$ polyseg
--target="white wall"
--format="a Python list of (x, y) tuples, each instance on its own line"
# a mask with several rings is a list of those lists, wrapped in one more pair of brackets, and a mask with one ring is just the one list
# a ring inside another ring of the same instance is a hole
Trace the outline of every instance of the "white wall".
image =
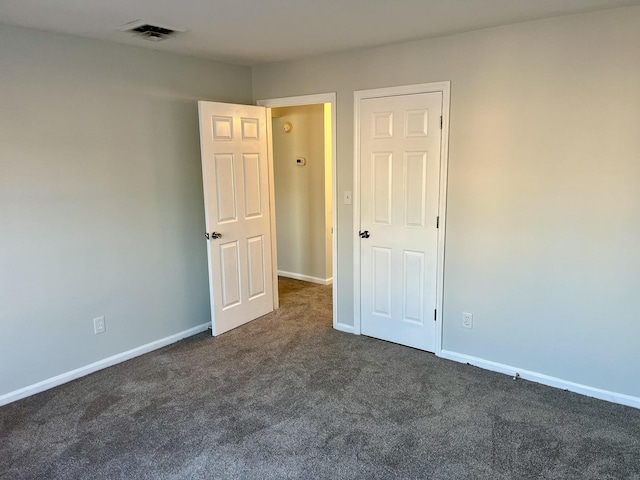
[[(452, 81), (448, 208), (445, 269), (444, 348), (594, 387), (640, 397), (640, 384), (637, 380), (640, 297), (640, 187), (640, 6), (545, 20), (446, 37), (253, 68), (253, 98), (271, 98), (337, 91), (337, 156), (338, 198), (353, 185), (353, 90), (448, 80)], [(338, 322), (353, 322), (353, 207), (338, 204), (338, 257), (339, 263)], [(474, 330), (461, 329), (462, 311), (474, 313)]]
[[(279, 271), (323, 281), (332, 276), (327, 272), (326, 249), (324, 109), (323, 104), (315, 105), (276, 108), (272, 110), (273, 120), (274, 179), (275, 189), (278, 268)], [(307, 161), (306, 166), (298, 166), (295, 161), (297, 157), (304, 157)], [(292, 125), (292, 130), (288, 133), (282, 128), (288, 122)]]
[[(251, 101), (251, 70), (162, 53), (155, 51), (0, 25), (0, 395), (10, 392), (110, 356), (210, 321), (203, 203), (196, 101), (202, 99), (246, 103)], [(92, 318), (105, 314), (108, 333), (94, 336)]]

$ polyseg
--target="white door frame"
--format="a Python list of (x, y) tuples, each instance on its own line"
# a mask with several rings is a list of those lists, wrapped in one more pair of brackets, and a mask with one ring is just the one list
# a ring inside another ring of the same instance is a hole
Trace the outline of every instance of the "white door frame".
[[(336, 154), (336, 92), (328, 93), (269, 99), (258, 100), (256, 104), (267, 108), (301, 106), (331, 103), (332, 179), (332, 273), (333, 281), (332, 288), (333, 310), (333, 328), (339, 328), (337, 310), (338, 274), (337, 228), (337, 177)], [(278, 288), (277, 255), (275, 212), (274, 174), (273, 163), (273, 147), (271, 139), (271, 115), (269, 110), (267, 125), (269, 136), (269, 184), (271, 208), (271, 227), (272, 247), (274, 306), (279, 308)]]
[(361, 334), (361, 294), (360, 261), (361, 249), (359, 240), (361, 199), (360, 194), (360, 130), (361, 102), (365, 99), (392, 96), (418, 94), (436, 92), (442, 92), (443, 98), (442, 112), (443, 122), (441, 133), (440, 182), (439, 203), (438, 207), (439, 221), (437, 255), (436, 306), (436, 325), (435, 354), (439, 356), (442, 349), (442, 326), (445, 240), (448, 158), (449, 119), (450, 101), (450, 81), (441, 82), (393, 87), (356, 91), (354, 93), (354, 189), (353, 195), (354, 201), (354, 223), (353, 227), (354, 249), (354, 333)]

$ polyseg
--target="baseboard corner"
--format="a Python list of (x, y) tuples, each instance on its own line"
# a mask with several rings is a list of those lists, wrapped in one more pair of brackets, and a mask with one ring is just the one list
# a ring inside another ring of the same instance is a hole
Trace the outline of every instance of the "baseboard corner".
[(347, 333), (354, 334), (356, 333), (355, 330), (354, 326), (335, 322), (333, 326), (336, 330)]

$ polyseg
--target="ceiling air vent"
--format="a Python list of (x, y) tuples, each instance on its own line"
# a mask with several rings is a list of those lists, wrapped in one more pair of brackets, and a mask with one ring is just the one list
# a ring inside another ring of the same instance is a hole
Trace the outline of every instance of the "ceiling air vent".
[(122, 31), (131, 33), (140, 38), (151, 41), (161, 41), (172, 37), (176, 35), (176, 33), (183, 32), (186, 30), (173, 27), (169, 27), (165, 25), (152, 24), (144, 21), (136, 20), (138, 21), (131, 22), (119, 28)]

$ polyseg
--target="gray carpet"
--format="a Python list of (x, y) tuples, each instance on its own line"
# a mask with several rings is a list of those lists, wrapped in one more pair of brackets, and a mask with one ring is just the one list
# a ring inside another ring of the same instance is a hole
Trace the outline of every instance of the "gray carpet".
[(215, 339), (205, 333), (0, 409), (0, 479), (177, 479), (204, 478), (227, 479), (420, 479), (617, 479), (640, 480), (640, 411), (439, 359), (433, 355), (378, 340), (341, 333), (331, 328), (331, 288), (282, 278), (281, 287), (282, 309)]

